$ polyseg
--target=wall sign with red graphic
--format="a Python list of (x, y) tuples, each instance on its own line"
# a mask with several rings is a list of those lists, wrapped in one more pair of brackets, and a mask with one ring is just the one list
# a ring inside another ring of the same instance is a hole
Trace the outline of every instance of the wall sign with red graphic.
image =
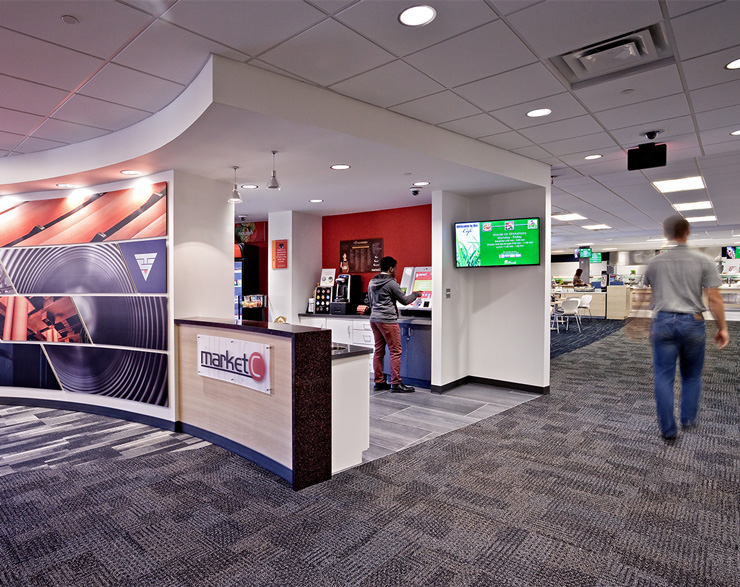
[(197, 371), (199, 375), (233, 383), (244, 387), (248, 387), (264, 393), (270, 394), (270, 346), (241, 340), (203, 335), (197, 335), (198, 367)]
[(283, 269), (288, 268), (288, 242), (287, 238), (282, 240), (272, 240), (272, 269)]

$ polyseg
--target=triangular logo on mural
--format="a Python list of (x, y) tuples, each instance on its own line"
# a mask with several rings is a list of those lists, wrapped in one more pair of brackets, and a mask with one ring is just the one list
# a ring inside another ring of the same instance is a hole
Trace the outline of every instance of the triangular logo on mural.
[(134, 255), (142, 275), (145, 281), (146, 281), (157, 257), (157, 253), (144, 253), (140, 254), (136, 254)]

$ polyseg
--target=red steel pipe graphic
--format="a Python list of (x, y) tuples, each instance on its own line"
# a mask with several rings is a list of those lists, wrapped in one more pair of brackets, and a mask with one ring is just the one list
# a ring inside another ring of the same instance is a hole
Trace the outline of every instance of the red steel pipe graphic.
[(17, 299), (14, 307), (12, 327), (12, 335), (11, 340), (23, 341), (27, 340), (27, 332), (28, 318), (29, 310), (33, 307), (25, 297)]
[(7, 302), (6, 313), (3, 334), (2, 340), (9, 341), (7, 340), (12, 340), (11, 337), (13, 318), (13, 312), (16, 298), (11, 296), (6, 298)]

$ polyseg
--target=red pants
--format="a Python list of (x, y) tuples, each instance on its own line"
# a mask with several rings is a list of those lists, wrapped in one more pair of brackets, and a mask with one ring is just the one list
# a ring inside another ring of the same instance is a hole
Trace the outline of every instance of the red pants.
[(369, 322), (374, 335), (374, 354), (373, 358), (374, 380), (375, 384), (385, 382), (384, 367), (385, 346), (387, 345), (390, 353), (390, 368), (391, 384), (401, 384), (401, 378), (400, 373), (402, 349), (399, 323), (385, 323)]

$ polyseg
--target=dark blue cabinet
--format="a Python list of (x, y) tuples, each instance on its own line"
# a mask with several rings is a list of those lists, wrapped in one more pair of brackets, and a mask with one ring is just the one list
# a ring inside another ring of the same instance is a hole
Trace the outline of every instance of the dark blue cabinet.
[[(401, 378), (404, 383), (422, 387), (429, 388), (431, 381), (431, 324), (410, 323), (400, 322), (402, 350), (401, 367)], [(390, 375), (390, 361), (389, 354), (386, 347), (384, 370), (386, 375)]]

